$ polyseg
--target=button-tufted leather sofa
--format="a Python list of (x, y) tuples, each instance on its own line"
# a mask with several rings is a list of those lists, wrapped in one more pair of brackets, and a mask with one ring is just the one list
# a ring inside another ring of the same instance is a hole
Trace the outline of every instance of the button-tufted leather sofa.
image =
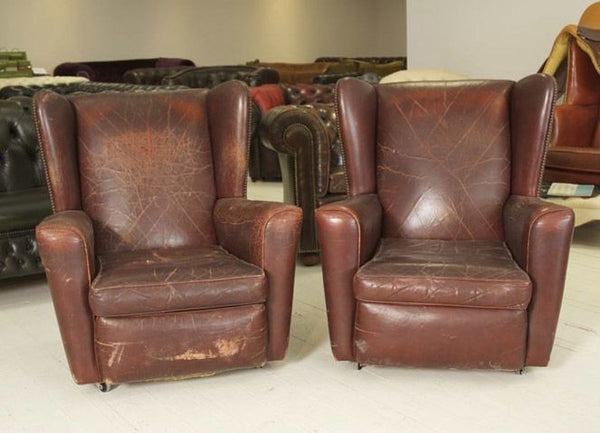
[(194, 66), (176, 66), (174, 67), (159, 67), (139, 68), (128, 70), (123, 75), (123, 82), (142, 85), (161, 85), (164, 78), (190, 68)]
[[(284, 189), (284, 201), (300, 206), (303, 210), (303, 221), (299, 253), (302, 262), (306, 265), (313, 265), (319, 262), (319, 245), (315, 226), (314, 213), (318, 206), (345, 198), (346, 188), (343, 157), (338, 134), (335, 108), (332, 103), (311, 102), (305, 104), (277, 106), (268, 111), (261, 120), (259, 131), (262, 146), (272, 150), (271, 155), (278, 154)], [(317, 100), (328, 102), (333, 98), (333, 85), (328, 88), (313, 89), (309, 92), (311, 96), (321, 95)], [(299, 89), (296, 85), (292, 90), (296, 102), (312, 100), (306, 92), (308, 84)]]
[(545, 366), (549, 360), (560, 310), (574, 218), (570, 209), (541, 201), (538, 196), (552, 116), (555, 86), (551, 77), (539, 74), (517, 81), (466, 81), (372, 85), (353, 79), (340, 81), (336, 92), (339, 127), (344, 151), (348, 184), (348, 199), (317, 208), (316, 217), (322, 252), (323, 274), (331, 345), (335, 359), (356, 361), (361, 365), (386, 365), (520, 370), (526, 366)]
[(0, 279), (43, 273), (43, 269), (39, 260), (38, 249), (34, 234), (34, 228), (44, 217), (51, 213), (51, 208), (32, 110), (32, 96), (39, 91), (45, 89), (62, 94), (133, 91), (142, 92), (185, 88), (180, 87), (138, 86), (129, 84), (84, 82), (62, 85), (30, 86), (15, 86), (5, 87), (0, 90), (0, 270)]
[(62, 63), (55, 67), (53, 75), (58, 76), (80, 76), (96, 82), (123, 82), (124, 75), (128, 70), (140, 68), (167, 68), (185, 66), (195, 66), (194, 62), (188, 59), (170, 58), (154, 58), (150, 59), (138, 59), (122, 60), (100, 61), (76, 62), (68, 62)]
[(166, 76), (162, 80), (162, 85), (183, 85), (193, 88), (212, 88), (221, 83), (232, 80), (238, 80), (244, 82), (250, 86), (260, 86), (264, 84), (279, 83), (279, 76), (276, 70), (270, 68), (249, 66), (225, 65), (227, 66), (216, 66), (189, 68), (174, 74)]
[(31, 110), (31, 97), (13, 97), (6, 100), (0, 100), (0, 279), (43, 273), (43, 269), (39, 259), (33, 228), (46, 216), (52, 212), (46, 184), (43, 166)]
[[(334, 85), (310, 84), (291, 84), (283, 83), (279, 85), (266, 85), (250, 89), (252, 98), (258, 110), (258, 115), (260, 119), (272, 108), (285, 105), (303, 105), (317, 103), (332, 103), (333, 97)], [(272, 150), (261, 145), (259, 136), (256, 136), (251, 145), (250, 165), (249, 169), (251, 180), (258, 180), (277, 181), (282, 179), (277, 153)]]
[(103, 383), (103, 387), (126, 382), (201, 376), (232, 369), (261, 366), (267, 361), (283, 359), (288, 343), (296, 251), (301, 219), (300, 208), (279, 203), (246, 200), (247, 159), (249, 140), (250, 99), (245, 84), (232, 80), (211, 90), (202, 89), (149, 93), (107, 93), (66, 98), (51, 92), (38, 92), (35, 97), (35, 112), (48, 174), (54, 212), (37, 227), (37, 238), (73, 379), (78, 383)]

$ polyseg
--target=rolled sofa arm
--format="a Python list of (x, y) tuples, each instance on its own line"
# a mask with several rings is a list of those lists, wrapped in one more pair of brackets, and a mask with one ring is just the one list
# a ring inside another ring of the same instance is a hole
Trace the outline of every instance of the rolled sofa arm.
[(574, 215), (571, 209), (543, 201), (537, 197), (519, 196), (513, 195), (508, 199), (504, 209), (505, 238), (509, 248), (518, 264), (527, 272), (532, 282), (532, 296), (528, 309), (528, 323), (527, 356), (525, 366), (544, 366), (548, 364), (556, 330), (563, 294), (568, 259), (574, 224)]
[(330, 147), (334, 138), (314, 107), (310, 106), (291, 106), (287, 105), (272, 108), (262, 117), (259, 129), (262, 144), (268, 148), (278, 152), (284, 189), (284, 202), (302, 207), (303, 215), (300, 249), (300, 253), (315, 253), (319, 250), (315, 227), (314, 212), (318, 204), (318, 199), (326, 195), (328, 191), (329, 183)]
[(36, 228), (36, 236), (42, 261), (46, 274), (68, 362), (75, 382), (80, 384), (101, 382), (101, 378), (96, 361), (94, 345), (94, 333), (93, 316), (89, 305), (88, 296), (90, 286), (95, 274), (94, 237), (91, 219), (82, 211), (73, 210), (56, 213), (44, 219)]

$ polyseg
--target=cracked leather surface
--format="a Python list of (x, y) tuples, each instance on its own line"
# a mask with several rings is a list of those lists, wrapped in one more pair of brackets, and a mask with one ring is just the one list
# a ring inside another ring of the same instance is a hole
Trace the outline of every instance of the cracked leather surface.
[(354, 294), (359, 301), (407, 304), (458, 306), (471, 307), (516, 309), (521, 310), (527, 308), (531, 295), (531, 283), (529, 277), (514, 261), (509, 250), (503, 243), (487, 241), (454, 241), (383, 238), (379, 249), (372, 260), (359, 269), (354, 278)]
[[(36, 113), (50, 181), (55, 197), (55, 213), (38, 226), (39, 245), (73, 379), (78, 383), (165, 379), (200, 376), (234, 368), (260, 366), (267, 360), (283, 358), (288, 344), (295, 261), (301, 217), (300, 209), (279, 203), (256, 203), (245, 199), (248, 142), (250, 129), (249, 100), (246, 85), (231, 81), (210, 90), (190, 90), (149, 94), (102, 95), (68, 98), (42, 91), (36, 95)], [(215, 223), (232, 228), (236, 235), (217, 238)], [(216, 201), (225, 204), (227, 216), (219, 219), (214, 213)], [(261, 258), (255, 266), (232, 252), (248, 252), (248, 259)], [(250, 208), (256, 217), (251, 224), (237, 224), (248, 219)], [(94, 266), (97, 259), (101, 268), (97, 277)], [(80, 180), (84, 184), (82, 201), (79, 192)]]
[[(552, 78), (537, 73), (514, 84), (502, 81), (380, 85), (376, 87), (350, 78), (337, 83), (337, 105), (351, 199), (317, 209), (331, 346), (335, 358), (371, 364), (469, 368), (515, 369), (548, 363), (561, 304), (572, 225), (572, 212), (564, 207), (548, 204), (536, 198), (555, 94)], [(375, 215), (344, 208), (349, 201), (364, 201), (369, 197), (381, 202), (387, 225), (382, 231), (367, 230)], [(373, 261), (370, 251), (379, 241), (382, 249)]]
[(471, 81), (437, 85), (405, 84), (399, 92), (396, 85), (378, 86), (377, 187), (384, 210), (384, 237), (414, 237), (434, 239), (482, 239), (499, 241), (503, 238), (502, 207), (510, 190), (510, 145), (509, 98), (513, 83), (504, 81), (483, 82)]
[(527, 312), (522, 310), (503, 310), (445, 307), (441, 306), (409, 306), (359, 302), (356, 311), (354, 343), (356, 361), (363, 364), (416, 366), (421, 367), (441, 367), (515, 370), (523, 367), (526, 344)]
[(212, 223), (212, 211), (215, 195), (212, 155), (208, 131), (205, 92), (182, 91), (174, 93), (95, 95), (73, 98), (78, 134), (82, 206), (94, 223), (97, 253), (127, 250), (214, 244), (216, 240)]
[(147, 380), (149, 376), (156, 379), (179, 379), (212, 375), (219, 371), (247, 367), (258, 367), (266, 362), (267, 324), (264, 304), (244, 306), (203, 311), (182, 312), (177, 314), (155, 315), (121, 318), (96, 318), (95, 343), (104, 381), (112, 383)]
[(104, 317), (169, 312), (261, 303), (265, 302), (267, 294), (267, 285), (266, 278), (262, 269), (245, 262), (216, 246), (209, 246), (192, 249), (186, 248), (159, 249), (113, 253), (98, 256), (99, 266), (98, 274), (92, 283), (89, 297), (92, 310), (95, 315)]

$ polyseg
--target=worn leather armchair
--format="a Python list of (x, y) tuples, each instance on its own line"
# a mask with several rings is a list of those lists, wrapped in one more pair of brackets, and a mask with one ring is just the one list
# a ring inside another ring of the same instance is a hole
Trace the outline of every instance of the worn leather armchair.
[(294, 206), (246, 200), (247, 151), (249, 139), (249, 98), (245, 84), (233, 81), (209, 90), (194, 89), (169, 92), (97, 94), (66, 98), (51, 92), (39, 92), (35, 97), (35, 113), (48, 175), (54, 213), (38, 226), (36, 234), (72, 376), (77, 383), (113, 384), (134, 381), (183, 378), (243, 367), (256, 367), (284, 357), (288, 342), (296, 250), (302, 212)]
[(548, 182), (587, 183), (600, 185), (600, 134), (597, 129), (600, 118), (600, 75), (596, 70), (589, 57), (577, 44), (576, 39), (571, 39), (568, 48), (568, 53), (564, 103), (556, 107), (554, 129), (546, 162), (545, 179)]
[(374, 86), (351, 78), (337, 83), (337, 105), (349, 190), (348, 199), (317, 208), (316, 217), (320, 240), (331, 346), (336, 359), (356, 361), (360, 364), (521, 370), (525, 366), (543, 366), (548, 364), (560, 309), (574, 216), (570, 209), (540, 201), (538, 193), (550, 127), (555, 85), (550, 77), (539, 74), (518, 81), (459, 81), (443, 83), (405, 83)]

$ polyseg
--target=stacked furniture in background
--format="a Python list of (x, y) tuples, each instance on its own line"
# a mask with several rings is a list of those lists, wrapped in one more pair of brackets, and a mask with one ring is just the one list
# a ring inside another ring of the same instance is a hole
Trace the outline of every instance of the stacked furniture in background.
[(190, 68), (194, 68), (194, 66), (176, 66), (172, 67), (157, 67), (137, 68), (126, 71), (123, 75), (122, 81), (125, 83), (144, 85), (161, 85), (164, 79), (169, 76)]
[(349, 188), (347, 200), (319, 207), (316, 218), (322, 250), (323, 272), (331, 346), (336, 360), (351, 360), (360, 364), (520, 370), (526, 366), (545, 366), (549, 361), (561, 304), (574, 218), (571, 209), (547, 203), (538, 198), (554, 100), (554, 83), (550, 77), (540, 74), (518, 81), (472, 81), (440, 83), (405, 83), (374, 86), (352, 79), (339, 82), (336, 96)]
[(44, 89), (63, 94), (126, 91), (146, 92), (150, 91), (174, 89), (168, 87), (146, 86), (137, 86), (128, 84), (83, 82), (64, 85), (53, 85), (29, 87), (23, 86), (4, 87), (0, 91), (0, 204), (2, 211), (0, 218), (0, 279), (4, 279), (42, 273), (34, 231), (35, 226), (52, 211), (46, 183), (42, 158), (32, 112), (32, 98), (35, 93)]
[(170, 58), (164, 58), (122, 60), (102, 61), (76, 62), (68, 62), (59, 64), (54, 70), (53, 75), (58, 76), (79, 76), (87, 78), (91, 81), (102, 82), (124, 82), (124, 74), (131, 69), (144, 68), (179, 68), (182, 66), (195, 66), (194, 62), (188, 59)]
[(407, 69), (407, 56), (398, 56), (396, 57), (320, 57), (315, 60), (315, 63), (339, 63), (346, 64), (351, 62), (356, 66), (354, 72), (359, 75), (370, 74), (375, 74), (381, 78), (386, 76), (394, 72)]
[(161, 84), (166, 85), (183, 85), (192, 88), (212, 88), (226, 81), (237, 80), (244, 82), (249, 86), (260, 86), (264, 84), (279, 83), (279, 74), (273, 69), (264, 67), (227, 65), (225, 66), (213, 66), (189, 68), (180, 72), (166, 76), (162, 79)]
[(79, 384), (101, 383), (103, 389), (125, 382), (194, 377), (231, 369), (262, 366), (265, 362), (284, 358), (288, 343), (296, 253), (301, 217), (298, 207), (271, 202), (252, 201), (245, 199), (250, 106), (246, 85), (239, 82), (229, 82), (210, 90), (201, 89), (137, 94), (112, 93), (78, 96), (68, 99), (51, 92), (37, 92), (35, 105), (55, 213), (37, 226), (37, 237), (73, 379)]
[(370, 74), (370, 80), (374, 81), (384, 76), (396, 71), (406, 69), (406, 57), (370, 57), (356, 58), (334, 57), (320, 57), (314, 63), (262, 62), (258, 60), (246, 63), (250, 65), (263, 66), (272, 68), (278, 71), (281, 83), (292, 84), (302, 84), (319, 83), (324, 84), (333, 83), (338, 79), (348, 76), (360, 76), (366, 74)]

